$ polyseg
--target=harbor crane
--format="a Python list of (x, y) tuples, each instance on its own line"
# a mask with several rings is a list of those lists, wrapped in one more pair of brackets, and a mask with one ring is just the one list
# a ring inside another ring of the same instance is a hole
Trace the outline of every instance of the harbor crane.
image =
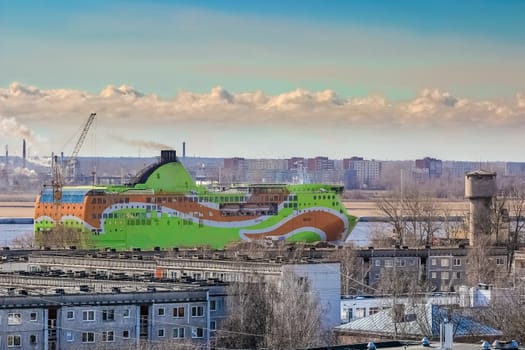
[(71, 155), (68, 160), (65, 168), (65, 172), (66, 178), (69, 182), (73, 181), (76, 177), (76, 172), (77, 168), (76, 166), (78, 154), (83, 144), (87, 134), (96, 117), (96, 113), (91, 113), (86, 123), (83, 128), (80, 136)]
[[(59, 163), (58, 156), (55, 155), (52, 159), (52, 178), (53, 200), (55, 202), (60, 202), (62, 198), (62, 190), (65, 181), (70, 182), (76, 177), (76, 167), (77, 157), (89, 129), (93, 123), (97, 113), (91, 113), (86, 123), (83, 128), (80, 136), (75, 146), (73, 153), (69, 158), (64, 169), (63, 170)], [(63, 173), (66, 177), (64, 179)]]

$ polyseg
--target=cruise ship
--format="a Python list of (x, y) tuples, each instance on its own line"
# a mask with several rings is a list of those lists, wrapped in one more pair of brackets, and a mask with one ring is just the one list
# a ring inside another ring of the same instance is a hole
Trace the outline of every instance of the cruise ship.
[(228, 188), (218, 191), (197, 184), (179, 160), (174, 150), (162, 150), (160, 161), (143, 169), (131, 183), (123, 185), (93, 186), (66, 186), (58, 188), (45, 187), (36, 199), (34, 220), (35, 240), (41, 246), (52, 245), (53, 241), (48, 239), (58, 232), (76, 239), (67, 240), (70, 244), (84, 248), (114, 248), (120, 250), (135, 248), (143, 249), (206, 246), (213, 248), (222, 248), (229, 243), (237, 241), (268, 241), (279, 240), (309, 242), (321, 241), (340, 242), (344, 241), (356, 219), (348, 215), (340, 199), (344, 187), (338, 185), (316, 184), (253, 184)]

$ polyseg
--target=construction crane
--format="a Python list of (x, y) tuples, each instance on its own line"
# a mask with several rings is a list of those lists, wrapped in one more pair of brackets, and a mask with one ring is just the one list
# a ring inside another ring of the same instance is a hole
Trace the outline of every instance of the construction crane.
[(58, 156), (57, 157), (56, 155), (52, 157), (52, 174), (53, 178), (52, 179), (53, 201), (53, 202), (58, 203), (61, 201), (62, 197), (62, 192), (63, 184), (62, 173), (59, 165)]
[(76, 177), (76, 167), (77, 157), (80, 150), (83, 144), (87, 134), (96, 117), (96, 113), (91, 113), (86, 123), (83, 128), (80, 136), (71, 155), (68, 160), (65, 169), (66, 178), (69, 182), (73, 181)]

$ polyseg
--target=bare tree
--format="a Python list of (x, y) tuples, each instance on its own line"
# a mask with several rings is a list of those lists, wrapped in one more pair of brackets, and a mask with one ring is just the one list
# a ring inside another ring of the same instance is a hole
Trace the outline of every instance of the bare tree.
[(469, 250), (467, 253), (466, 278), (467, 282), (470, 286), (474, 286), (480, 283), (498, 285), (504, 283), (507, 277), (503, 268), (499, 268), (491, 256), (490, 248), (491, 246), (491, 240), (489, 236), (477, 238), (474, 246), (470, 246)]
[(65, 248), (72, 246), (83, 247), (88, 247), (87, 236), (81, 230), (74, 228), (69, 228), (62, 225), (58, 225), (48, 231), (38, 232), (35, 237), (35, 242), (37, 247), (42, 247)]
[(369, 272), (369, 267), (366, 266), (363, 259), (358, 256), (355, 246), (351, 245), (345, 245), (338, 249), (334, 250), (329, 254), (328, 259), (340, 262), (341, 272), (341, 293), (344, 295), (360, 294), (365, 290), (371, 289), (365, 282), (365, 277)]
[[(181, 339), (175, 340), (168, 340), (155, 342), (149, 341), (141, 341), (139, 345), (135, 344), (131, 344), (127, 346), (121, 347), (119, 349), (126, 350), (138, 350), (136, 349), (145, 350), (201, 350), (206, 347), (203, 343), (192, 342), (191, 340)], [(102, 350), (108, 349), (107, 344), (99, 344), (94, 348)], [(112, 350), (115, 347), (111, 347)]]
[(20, 248), (34, 248), (35, 246), (34, 234), (32, 233), (26, 233), (12, 240), (11, 243), (14, 246)]
[(514, 260), (515, 251), (519, 249), (520, 243), (525, 227), (524, 213), (525, 209), (525, 191), (523, 183), (518, 184), (514, 183), (507, 191), (509, 199), (508, 203), (509, 225), (509, 236), (507, 244), (507, 272), (510, 274)]
[(274, 288), (271, 297), (272, 316), (269, 325), (265, 340), (266, 345), (271, 349), (292, 349), (303, 348), (305, 349), (321, 345), (323, 336), (321, 326), (323, 311), (318, 301), (316, 294), (311, 291), (307, 280), (302, 278), (298, 278), (293, 274), (283, 277), (281, 288)]
[(307, 348), (321, 344), (323, 340), (321, 321), (323, 312), (315, 294), (309, 288), (308, 281), (292, 274), (282, 277), (280, 284), (274, 281), (263, 281), (261, 277), (256, 283), (249, 284), (243, 283), (233, 283), (228, 292), (228, 300), (229, 316), (220, 324), (215, 342), (218, 347), (252, 349), (258, 348), (283, 349)]
[(391, 192), (389, 195), (380, 197), (376, 202), (378, 209), (388, 218), (388, 222), (392, 225), (393, 232), (396, 237), (397, 235), (397, 241), (403, 245), (405, 241), (406, 225), (405, 217), (403, 213), (403, 209), (401, 197), (400, 193)]
[(234, 283), (227, 287), (227, 305), (229, 312), (229, 316), (220, 324), (215, 341), (217, 346), (231, 348), (251, 349), (263, 347), (270, 317), (271, 309), (270, 300), (267, 296), (272, 293), (273, 285), (265, 283), (262, 276), (256, 274), (254, 278), (255, 283)]
[(474, 316), (480, 321), (501, 330), (504, 338), (513, 339), (525, 339), (525, 318), (522, 316), (525, 315), (525, 305), (523, 302), (523, 289), (517, 288), (510, 289), (492, 289), (493, 296), (491, 302), (487, 308), (478, 309)]
[(397, 244), (420, 246), (423, 245), (431, 244), (435, 234), (439, 229), (439, 224), (437, 220), (439, 211), (439, 206), (435, 200), (427, 193), (422, 192), (419, 188), (414, 186), (406, 190), (404, 194), (398, 193), (392, 193), (379, 199), (376, 203), (379, 210), (388, 218), (388, 222), (392, 225), (393, 231), (397, 236)]

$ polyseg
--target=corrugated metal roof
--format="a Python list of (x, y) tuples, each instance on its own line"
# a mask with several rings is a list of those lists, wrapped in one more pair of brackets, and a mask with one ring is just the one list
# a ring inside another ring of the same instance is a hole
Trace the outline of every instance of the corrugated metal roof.
[(373, 315), (352, 321), (346, 324), (336, 327), (337, 331), (345, 331), (393, 335), (439, 337), (440, 324), (447, 320), (453, 324), (454, 332), (454, 337), (475, 336), (495, 336), (502, 335), (502, 332), (487, 325), (482, 324), (460, 314), (455, 310), (437, 305), (427, 304), (411, 306), (406, 304), (403, 313), (397, 316), (398, 322), (394, 322), (394, 309), (390, 308), (379, 312)]

